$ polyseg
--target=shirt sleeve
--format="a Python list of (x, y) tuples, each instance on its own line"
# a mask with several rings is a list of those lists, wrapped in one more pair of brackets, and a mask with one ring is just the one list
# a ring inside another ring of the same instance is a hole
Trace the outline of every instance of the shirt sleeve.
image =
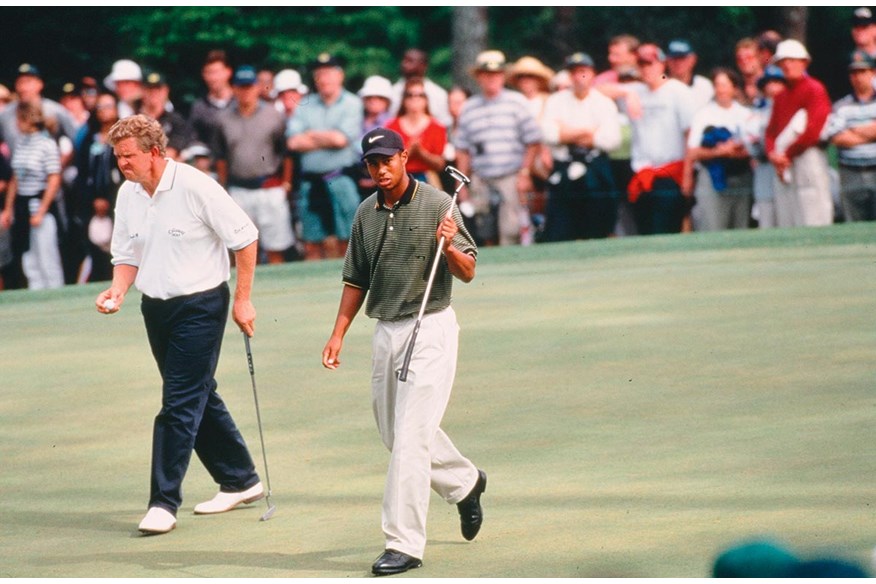
[(616, 104), (611, 100), (607, 98), (596, 102), (602, 104), (599, 108), (600, 112), (599, 120), (599, 124), (594, 135), (594, 146), (602, 151), (609, 152), (614, 150), (620, 147), (622, 141), (620, 121), (619, 113)]
[(204, 183), (198, 184), (194, 193), (200, 200), (202, 206), (200, 214), (204, 222), (212, 228), (227, 248), (236, 251), (241, 249), (258, 240), (258, 230), (244, 211), (238, 206), (227, 192), (215, 181), (204, 175)]
[(127, 222), (127, 209), (130, 193), (130, 183), (124, 183), (118, 192), (114, 214), (113, 229), (111, 241), (112, 265), (131, 265), (137, 267), (139, 266), (139, 259), (136, 255), (134, 245)]

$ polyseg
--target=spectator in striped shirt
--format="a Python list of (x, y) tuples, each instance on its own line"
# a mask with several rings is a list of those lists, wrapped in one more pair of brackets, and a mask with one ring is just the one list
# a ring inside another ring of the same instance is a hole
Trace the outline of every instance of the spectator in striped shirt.
[(23, 274), (29, 289), (58, 288), (64, 286), (64, 275), (58, 243), (59, 220), (55, 200), (61, 185), (61, 163), (58, 143), (45, 132), (45, 119), (39, 105), (27, 102), (17, 105), (16, 114), (19, 136), (11, 161), (13, 172), (7, 191), (4, 209), (0, 216), (0, 223), (6, 228), (11, 230), (13, 252), (16, 264), (20, 261), (19, 285), (23, 284), (20, 278)]
[(835, 103), (828, 124), (828, 133), (833, 144), (838, 147), (841, 190), (841, 200), (845, 221), (876, 221), (876, 91), (873, 84), (876, 79), (876, 63), (865, 51), (857, 50), (852, 54), (848, 68), (852, 92)]
[[(492, 50), (480, 53), (471, 72), (482, 91), (466, 101), (461, 112), (455, 141), (457, 165), (462, 172), (472, 178), (470, 192), (460, 191), (461, 201), (469, 199), (475, 208), (476, 239), (486, 246), (497, 242), (503, 245), (520, 243), (521, 229), (529, 228), (530, 222), (527, 206), (527, 197), (534, 189), (529, 171), (542, 143), (541, 131), (529, 108), (528, 102), (520, 93), (505, 89), (506, 63), (504, 53)], [(497, 220), (492, 217), (496, 206)]]

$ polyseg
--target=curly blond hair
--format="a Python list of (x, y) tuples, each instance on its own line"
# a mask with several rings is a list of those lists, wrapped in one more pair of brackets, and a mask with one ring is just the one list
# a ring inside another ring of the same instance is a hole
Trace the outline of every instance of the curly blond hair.
[(166, 148), (168, 140), (159, 122), (152, 118), (144, 115), (138, 114), (117, 121), (109, 130), (107, 138), (111, 146), (116, 146), (119, 142), (128, 138), (134, 138), (141, 151), (150, 152), (153, 147), (158, 147), (159, 151), (163, 157), (166, 153)]

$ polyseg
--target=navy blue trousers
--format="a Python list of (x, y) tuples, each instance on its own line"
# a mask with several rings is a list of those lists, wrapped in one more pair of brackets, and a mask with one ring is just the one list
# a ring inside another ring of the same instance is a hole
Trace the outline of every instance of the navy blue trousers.
[(230, 293), (226, 283), (215, 289), (167, 300), (153, 299), (143, 295), (141, 307), (152, 352), (162, 377), (162, 407), (154, 422), (150, 496), (149, 507), (159, 506), (175, 514), (182, 501), (181, 485), (194, 451), (222, 491), (233, 492), (247, 489), (260, 481), (245, 443), (224, 403), (216, 391), (217, 383), (214, 377), (228, 314)]

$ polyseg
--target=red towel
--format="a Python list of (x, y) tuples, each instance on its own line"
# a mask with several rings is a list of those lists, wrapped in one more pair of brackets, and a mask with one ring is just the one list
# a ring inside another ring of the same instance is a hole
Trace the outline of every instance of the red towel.
[(628, 194), (628, 199), (631, 203), (635, 203), (643, 192), (647, 192), (652, 190), (654, 181), (659, 178), (668, 178), (673, 180), (680, 186), (683, 181), (683, 176), (684, 162), (680, 160), (655, 168), (651, 167), (644, 168), (635, 174), (631, 180), (627, 188)]

